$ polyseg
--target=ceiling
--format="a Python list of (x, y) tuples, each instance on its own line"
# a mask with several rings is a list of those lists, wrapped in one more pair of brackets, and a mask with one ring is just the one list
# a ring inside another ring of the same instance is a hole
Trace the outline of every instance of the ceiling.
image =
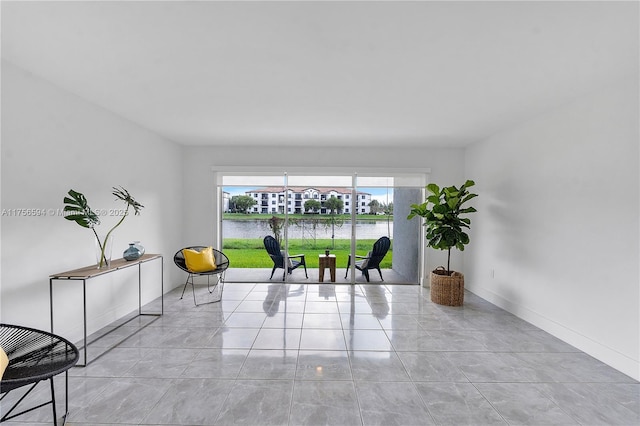
[(71, 92), (178, 143), (189, 145), (300, 145), (321, 143), (334, 146), (466, 146), (603, 86), (638, 73), (638, 2), (524, 2), (520, 1), (422, 2), (300, 2), (126, 1), (2, 2), (2, 58)]

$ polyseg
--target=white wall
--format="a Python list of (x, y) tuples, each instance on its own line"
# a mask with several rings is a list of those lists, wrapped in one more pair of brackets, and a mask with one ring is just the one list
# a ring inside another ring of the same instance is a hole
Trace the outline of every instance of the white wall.
[[(388, 148), (347, 148), (338, 146), (306, 147), (293, 148), (289, 147), (185, 147), (184, 158), (185, 180), (184, 196), (193, 207), (185, 211), (184, 224), (185, 239), (189, 244), (202, 243), (212, 244), (215, 240), (212, 218), (215, 182), (212, 167), (217, 165), (246, 167), (249, 172), (257, 167), (280, 167), (286, 171), (288, 167), (331, 168), (344, 168), (352, 170), (379, 168), (397, 169), (402, 168), (430, 170), (429, 180), (441, 184), (463, 184), (464, 168), (464, 150), (447, 148), (394, 148), (391, 140)], [(427, 271), (446, 262), (446, 253), (429, 249), (427, 256)], [(461, 268), (462, 256), (453, 256), (452, 265)]]
[(510, 311), (636, 379), (640, 379), (639, 219), (639, 139), (638, 76), (599, 91), (468, 148), (466, 155), (466, 176), (476, 181), (478, 197), (473, 203), (479, 212), (475, 214), (469, 249), (465, 253), (466, 287), (482, 297)]
[[(177, 273), (171, 258), (181, 243), (182, 183), (181, 150), (179, 146), (25, 72), (3, 60), (2, 65), (2, 133), (1, 206), (5, 213), (2, 217), (0, 320), (47, 330), (50, 326), (49, 311), (49, 275), (95, 263), (92, 232), (48, 211), (62, 208), (64, 197), (70, 188), (84, 193), (93, 209), (121, 208), (125, 205), (111, 194), (112, 186), (124, 186), (144, 207), (140, 216), (130, 215), (116, 231), (113, 258), (120, 258), (131, 240), (140, 240), (149, 253), (164, 254), (165, 291), (176, 285)], [(89, 281), (90, 332), (137, 308), (137, 268)], [(81, 284), (56, 281), (55, 286), (56, 310), (62, 318), (56, 319), (55, 330), (74, 341), (82, 335)], [(157, 263), (143, 270), (144, 300), (148, 301), (160, 295), (160, 269)], [(22, 208), (42, 209), (47, 213), (36, 217), (14, 216), (9, 211)], [(104, 215), (99, 229), (105, 232), (120, 218)]]

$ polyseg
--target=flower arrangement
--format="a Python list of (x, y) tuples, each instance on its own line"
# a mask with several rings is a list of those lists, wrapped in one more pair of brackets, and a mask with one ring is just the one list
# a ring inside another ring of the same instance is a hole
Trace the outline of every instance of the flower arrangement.
[(130, 206), (134, 211), (134, 215), (139, 215), (141, 210), (144, 206), (137, 202), (130, 194), (127, 190), (122, 187), (117, 188), (113, 187), (113, 194), (116, 198), (126, 203), (126, 208), (121, 218), (107, 233), (103, 241), (101, 241), (95, 228), (100, 222), (99, 216), (91, 209), (86, 198), (83, 194), (72, 189), (68, 191), (68, 196), (64, 196), (64, 218), (71, 221), (75, 221), (79, 225), (85, 228), (89, 228), (93, 231), (101, 252), (98, 267), (101, 268), (108, 264), (105, 254), (106, 243), (114, 230), (123, 223), (129, 212)]

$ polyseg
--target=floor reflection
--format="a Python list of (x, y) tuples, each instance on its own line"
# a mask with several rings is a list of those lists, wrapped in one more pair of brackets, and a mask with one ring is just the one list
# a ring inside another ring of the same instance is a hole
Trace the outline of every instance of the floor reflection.
[[(602, 424), (638, 424), (638, 382), (470, 293), (466, 293), (464, 307), (444, 307), (430, 303), (428, 291), (418, 286), (266, 283), (226, 284), (223, 302), (195, 307), (190, 299), (180, 300), (180, 288), (165, 295), (165, 314), (86, 368), (70, 371), (70, 424), (272, 424), (276, 425), (309, 424), (592, 424), (595, 418)], [(50, 406), (26, 414), (23, 424), (39, 424), (50, 417)], [(205, 285), (200, 296), (207, 297)]]

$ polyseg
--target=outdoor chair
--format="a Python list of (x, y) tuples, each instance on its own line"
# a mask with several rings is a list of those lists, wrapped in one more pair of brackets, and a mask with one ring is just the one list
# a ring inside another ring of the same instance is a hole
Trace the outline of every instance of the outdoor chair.
[(276, 269), (280, 268), (284, 269), (283, 276), (283, 281), (284, 281), (287, 273), (291, 274), (293, 270), (301, 266), (304, 267), (306, 279), (308, 278), (305, 259), (305, 254), (290, 255), (286, 254), (283, 250), (281, 250), (279, 242), (272, 236), (269, 235), (264, 238), (264, 245), (266, 250), (274, 263), (270, 278), (271, 280)]
[[(207, 288), (210, 294), (217, 290), (217, 299), (202, 304), (215, 303), (221, 301), (224, 285), (224, 281), (225, 273), (229, 266), (229, 259), (225, 254), (209, 246), (190, 246), (177, 251), (174, 256), (174, 263), (182, 270), (188, 273), (188, 275), (182, 293), (180, 300), (183, 298), (187, 285), (191, 284), (194, 302), (197, 307), (199, 305), (196, 300), (194, 285), (194, 278), (197, 276), (207, 276)], [(217, 279), (213, 287), (210, 280), (212, 276), (216, 276)], [(188, 259), (185, 258), (185, 252), (187, 252)]]
[[(5, 402), (0, 403), (2, 410), (0, 422), (4, 422), (35, 410), (51, 403), (53, 414), (53, 424), (58, 425), (58, 418), (54, 382), (54, 376), (65, 372), (65, 411), (62, 417), (63, 425), (68, 413), (68, 370), (76, 364), (79, 358), (79, 352), (76, 346), (66, 339), (51, 333), (27, 327), (7, 324), (0, 324), (0, 346), (5, 354), (3, 365), (5, 369), (0, 376), (0, 402), (12, 391), (28, 386), (27, 390), (22, 393), (20, 398), (15, 398), (10, 408)], [(39, 404), (38, 398), (44, 397), (44, 392), (33, 392), (33, 399), (26, 399), (38, 384), (48, 380), (50, 387), (50, 400)]]
[[(356, 255), (355, 269), (361, 270), (368, 283), (370, 281), (369, 270), (375, 269), (379, 272), (381, 280), (384, 281), (380, 268), (380, 264), (390, 247), (391, 243), (389, 237), (383, 236), (374, 243), (373, 248), (366, 256), (362, 256)], [(351, 264), (351, 255), (349, 255), (345, 276), (345, 280), (347, 278)]]

